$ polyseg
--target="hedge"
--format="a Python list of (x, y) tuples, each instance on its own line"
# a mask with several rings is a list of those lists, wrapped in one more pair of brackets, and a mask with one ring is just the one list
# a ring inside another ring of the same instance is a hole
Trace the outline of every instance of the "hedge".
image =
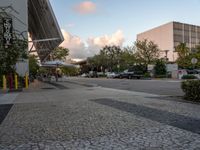
[(153, 77), (158, 78), (167, 78), (167, 75), (156, 75)]
[(193, 75), (183, 75), (182, 79), (197, 79), (197, 77)]
[(199, 101), (200, 103), (200, 80), (189, 80), (182, 82), (182, 83), (181, 87), (183, 91), (185, 94), (185, 99), (188, 100), (195, 101)]

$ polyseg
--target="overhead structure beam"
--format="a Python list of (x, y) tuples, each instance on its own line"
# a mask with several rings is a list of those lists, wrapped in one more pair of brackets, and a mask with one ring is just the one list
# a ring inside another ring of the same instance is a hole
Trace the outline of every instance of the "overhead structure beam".
[(32, 40), (33, 44), (36, 50), (41, 61), (42, 62), (49, 58), (50, 53), (58, 46), (62, 43), (64, 39), (57, 21), (50, 3), (49, 0), (30, 0), (28, 1), (29, 13), (29, 30), (30, 36)]

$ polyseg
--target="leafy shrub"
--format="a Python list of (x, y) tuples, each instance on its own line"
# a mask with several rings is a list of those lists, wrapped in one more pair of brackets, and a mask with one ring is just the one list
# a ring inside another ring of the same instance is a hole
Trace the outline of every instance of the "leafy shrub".
[(165, 63), (162, 59), (158, 60), (157, 60), (154, 68), (155, 74), (155, 75), (159, 75), (157, 76), (161, 75), (165, 75), (166, 78), (167, 71)]
[(155, 78), (166, 78), (168, 76), (166, 75), (155, 75)]
[(108, 77), (104, 74), (99, 74), (98, 77), (103, 78)]
[(151, 76), (149, 72), (148, 72), (144, 74), (144, 78), (151, 78)]
[(182, 83), (181, 87), (183, 91), (185, 94), (185, 99), (193, 101), (200, 101), (200, 80), (189, 80), (182, 82)]
[(197, 77), (193, 75), (185, 75), (181, 78), (184, 79), (197, 79)]

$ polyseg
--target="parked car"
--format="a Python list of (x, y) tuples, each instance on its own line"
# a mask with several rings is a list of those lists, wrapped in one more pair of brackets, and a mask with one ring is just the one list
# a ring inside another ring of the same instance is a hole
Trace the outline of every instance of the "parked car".
[(144, 75), (143, 71), (137, 70), (136, 70), (133, 68), (125, 70), (121, 73), (120, 72), (119, 78), (125, 78), (130, 79), (135, 78), (139, 79), (143, 77)]
[(118, 78), (119, 76), (119, 74), (114, 72), (108, 72), (107, 74), (107, 78)]
[(92, 78), (98, 78), (97, 72), (95, 71), (90, 71), (89, 73), (89, 77)]
[(97, 76), (100, 77), (105, 77), (107, 76), (103, 73), (105, 72), (97, 72)]
[(198, 79), (200, 79), (200, 70), (198, 69), (189, 70), (188, 68), (187, 73), (189, 75), (193, 75)]
[(187, 74), (194, 74), (192, 75), (197, 74), (200, 73), (195, 69), (190, 70), (190, 69), (185, 70), (187, 71)]
[(84, 73), (80, 76), (85, 78), (88, 77), (89, 77), (87, 73)]

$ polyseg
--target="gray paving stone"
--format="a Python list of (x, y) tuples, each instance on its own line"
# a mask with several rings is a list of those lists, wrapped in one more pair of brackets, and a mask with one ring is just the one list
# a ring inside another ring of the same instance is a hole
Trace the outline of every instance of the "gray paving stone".
[[(180, 103), (169, 101), (160, 101), (157, 99), (149, 99), (145, 93), (140, 94), (132, 92), (117, 90), (113, 90), (97, 87), (90, 87), (91, 91), (85, 86), (68, 84), (69, 89), (43, 91), (42, 89), (35, 91), (28, 91), (19, 95), (14, 101), (14, 105), (4, 121), (0, 126), (0, 149), (5, 150), (15, 149), (18, 150), (33, 150), (31, 149), (40, 150), (61, 150), (89, 150), (116, 149), (123, 150), (142, 149), (146, 150), (163, 149), (169, 150), (190, 149), (199, 149), (200, 141), (200, 134), (195, 131), (186, 130), (178, 126), (174, 126), (165, 122), (162, 122), (157, 119), (153, 119), (149, 116), (154, 114), (155, 108), (158, 113), (164, 111), (168, 114), (174, 113), (178, 120), (182, 116), (189, 118), (199, 119), (200, 112), (196, 112), (200, 107), (192, 104)], [(90, 101), (92, 99), (108, 99), (106, 100), (112, 99), (117, 100), (110, 106)], [(134, 110), (139, 114), (131, 113), (131, 109), (136, 109), (135, 105), (145, 109)], [(116, 109), (116, 104), (120, 104), (123, 109)], [(125, 103), (130, 106), (128, 107), (123, 107), (124, 102)], [(149, 115), (138, 115), (146, 113), (144, 111), (148, 112)], [(166, 118), (166, 116), (161, 113), (161, 117)], [(123, 111), (126, 109), (130, 109), (130, 111)], [(151, 105), (154, 103), (158, 105)]]

